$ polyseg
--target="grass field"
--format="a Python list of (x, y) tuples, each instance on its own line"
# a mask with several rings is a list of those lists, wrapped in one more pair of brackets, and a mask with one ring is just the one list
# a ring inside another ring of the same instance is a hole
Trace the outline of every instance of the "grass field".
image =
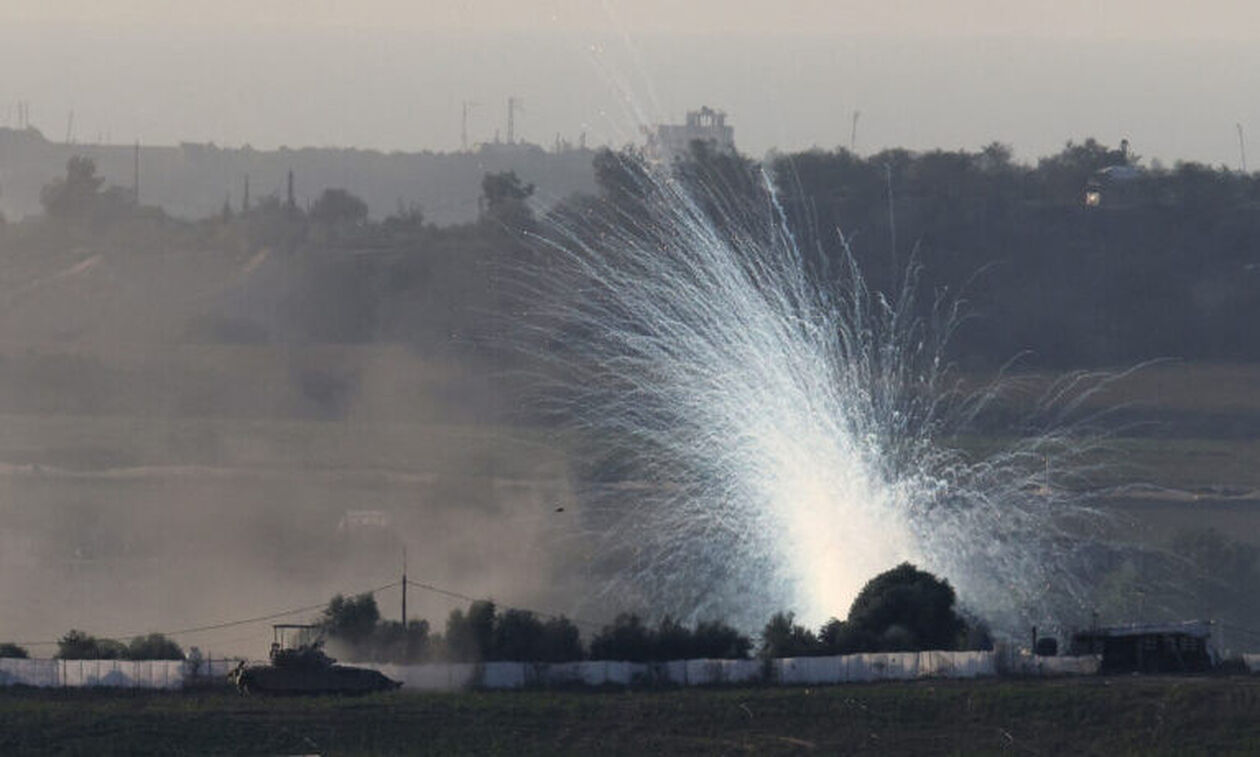
[(649, 691), (422, 694), (392, 693), (359, 698), (244, 698), (228, 693), (146, 693), (91, 691), (0, 690), (0, 753), (159, 754), (249, 753), (254, 754), (733, 754), (737, 753), (952, 754), (1207, 754), (1256, 753), (1260, 748), (1260, 678), (1146, 678), (1134, 677), (1038, 681), (923, 682), (811, 688)]

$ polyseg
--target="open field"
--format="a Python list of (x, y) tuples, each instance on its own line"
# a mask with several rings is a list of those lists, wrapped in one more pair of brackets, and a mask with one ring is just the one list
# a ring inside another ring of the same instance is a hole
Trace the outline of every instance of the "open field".
[(149, 694), (128, 692), (0, 690), (0, 753), (128, 754), (283, 753), (358, 754), (597, 754), (843, 753), (848, 754), (1207, 754), (1254, 753), (1260, 749), (1260, 678), (1117, 678), (1046, 681), (923, 682), (814, 688), (653, 691), (390, 694), (358, 698), (244, 698), (228, 693)]
[[(9, 345), (0, 354), (0, 472), (0, 578), (12, 580), (0, 594), (0, 640), (52, 641), (73, 626), (104, 634), (190, 628), (324, 601), (335, 592), (360, 591), (396, 578), (402, 545), (409, 545), (411, 574), (441, 586), (511, 604), (548, 608), (602, 620), (614, 609), (574, 604), (599, 585), (589, 568), (588, 520), (566, 452), (573, 442), (556, 430), (458, 410), (496, 392), (471, 386), (467, 372), (395, 347), (315, 347), (294, 351), (290, 358), (315, 371), (342, 364), (362, 367), (356, 397), (343, 416), (324, 418), (288, 398), (287, 362), (275, 347), (222, 346), (169, 351), (155, 364), (141, 348), (100, 351), (71, 371), (45, 364), (48, 356)], [(1141, 370), (1092, 402), (1127, 406), (1128, 418), (1150, 418), (1168, 433), (1119, 435), (1107, 442), (1115, 452), (1097, 485), (1118, 488), (1101, 502), (1127, 537), (1163, 547), (1179, 530), (1212, 527), (1234, 539), (1255, 543), (1260, 533), (1260, 435), (1210, 434), (1212, 417), (1260, 418), (1260, 366), (1170, 364)], [(180, 637), (213, 654), (261, 654), (270, 639), (261, 625)], [(354, 509), (385, 512), (391, 526), (380, 533), (351, 533), (341, 527), (344, 516)], [(411, 611), (438, 624), (459, 601), (428, 594), (411, 597)], [(998, 435), (957, 440), (970, 452), (985, 453), (1005, 441)], [(1026, 376), (1028, 398), (1043, 394), (1046, 377)], [(83, 378), (83, 386), (56, 380), (64, 374)], [(389, 609), (398, 606), (396, 594), (379, 598)], [(262, 397), (237, 389), (254, 384)]]

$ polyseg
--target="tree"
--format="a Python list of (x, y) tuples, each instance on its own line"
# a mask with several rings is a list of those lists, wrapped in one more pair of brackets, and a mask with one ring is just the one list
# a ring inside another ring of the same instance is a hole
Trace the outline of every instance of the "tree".
[(368, 592), (347, 598), (339, 594), (334, 596), (322, 615), (321, 624), (329, 637), (343, 642), (352, 647), (357, 647), (371, 638), (380, 619), (380, 614), (373, 595)]
[(344, 189), (330, 188), (324, 190), (311, 207), (309, 214), (311, 220), (330, 229), (338, 230), (361, 225), (366, 221), (368, 214), (368, 206), (363, 200)]
[(794, 613), (779, 612), (773, 615), (763, 630), (759, 656), (768, 658), (793, 657), (815, 655), (821, 651), (817, 638), (812, 631), (796, 623)]
[(92, 210), (104, 180), (96, 174), (96, 165), (89, 157), (73, 156), (66, 163), (66, 177), (55, 179), (41, 190), (40, 200), (48, 216), (59, 219), (69, 219), (86, 217)]
[(358, 656), (351, 659), (367, 659), (377, 662), (388, 662), (400, 664), (412, 664), (428, 658), (430, 645), (429, 624), (426, 620), (411, 620), (405, 626), (397, 621), (386, 621), (378, 624), (370, 641), (358, 648)]
[(652, 659), (660, 661), (687, 659), (694, 656), (694, 639), (691, 631), (667, 614), (661, 619), (653, 636), (652, 653)]
[(403, 202), (399, 200), (396, 212), (386, 217), (382, 223), (382, 230), (391, 238), (398, 241), (409, 241), (418, 237), (425, 232), (425, 218), (421, 206), (414, 204), (404, 206)]
[(535, 188), (533, 184), (525, 184), (513, 171), (496, 173), (488, 173), (484, 175), (482, 183), (482, 194), (487, 209), (492, 212), (511, 203), (524, 203), (533, 193)]
[(510, 609), (496, 618), (494, 626), (492, 659), (515, 661), (537, 661), (540, 657), (540, 648), (544, 632), (543, 625), (534, 614), (524, 610)]
[(653, 641), (651, 632), (636, 614), (621, 613), (617, 616), (612, 624), (606, 626), (591, 640), (590, 647), (591, 659), (602, 660), (615, 660), (635, 662), (648, 662), (653, 656)]
[(126, 659), (127, 647), (120, 642), (112, 639), (99, 639), (76, 629), (72, 629), (58, 641), (58, 650), (55, 656), (60, 659)]
[(466, 614), (458, 609), (453, 611), (448, 618), (445, 636), (448, 656), (455, 661), (477, 661), (489, 659), (493, 650), (496, 608), (492, 601), (478, 600), (471, 604)]
[(584, 657), (579, 630), (573, 622), (563, 616), (550, 619), (543, 624), (542, 635), (539, 641), (537, 659), (542, 662), (564, 662), (580, 660)]
[(153, 633), (146, 636), (138, 636), (132, 639), (127, 648), (126, 657), (131, 660), (180, 660), (185, 659), (184, 652), (176, 642), (159, 633)]
[(847, 620), (847, 628), (866, 649), (858, 651), (889, 651), (958, 648), (968, 625), (955, 610), (956, 595), (948, 582), (919, 569), (907, 562), (870, 580), (863, 588), (854, 601)]
[(719, 621), (699, 622), (693, 633), (692, 652), (696, 658), (719, 659), (746, 659), (752, 647), (751, 639), (725, 623)]
[(6, 642), (0, 644), (0, 658), (19, 658), (24, 659), (29, 658), (29, 653), (25, 648), (13, 643)]

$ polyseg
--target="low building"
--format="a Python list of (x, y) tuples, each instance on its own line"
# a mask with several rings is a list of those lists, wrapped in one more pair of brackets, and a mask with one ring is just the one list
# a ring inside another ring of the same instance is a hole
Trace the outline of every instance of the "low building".
[(1180, 623), (1135, 625), (1093, 628), (1075, 633), (1072, 638), (1071, 655), (1101, 655), (1100, 673), (1142, 672), (1147, 673), (1202, 672), (1212, 668), (1212, 657), (1209, 647), (1211, 624), (1205, 620)]
[(705, 106), (697, 111), (688, 111), (684, 124), (660, 124), (655, 127), (655, 132), (648, 132), (647, 147), (648, 155), (655, 160), (667, 162), (688, 154), (694, 142), (701, 142), (714, 152), (724, 154), (734, 154), (733, 127), (726, 124), (726, 113)]

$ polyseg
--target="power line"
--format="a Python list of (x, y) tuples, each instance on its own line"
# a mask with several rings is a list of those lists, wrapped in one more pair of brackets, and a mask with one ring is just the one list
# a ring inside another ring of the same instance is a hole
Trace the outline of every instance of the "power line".
[[(322, 609), (328, 606), (327, 601), (321, 603), (295, 608), (266, 615), (165, 632), (156, 632), (169, 637), (209, 631), (268, 621), (301, 613)], [(142, 633), (119, 634), (98, 637), (118, 641), (150, 634), (155, 632), (147, 631)], [(59, 641), (20, 641), (15, 643), (21, 646), (42, 646), (57, 645)], [(395, 581), (388, 584), (374, 588), (362, 593), (374, 594), (380, 591), (400, 585), (401, 581)]]
[[(199, 633), (258, 623), (327, 608), (327, 601), (276, 612), (265, 615), (163, 632), (150, 631), (102, 636), (97, 638), (119, 641), (155, 633), (170, 637)], [(407, 578), (403, 578), (359, 593), (373, 594), (405, 584), (413, 587), (466, 602), (491, 601)], [(605, 624), (552, 612), (546, 612), (527, 608), (508, 605), (500, 605), (506, 609), (522, 611), (541, 616), (555, 618), (566, 618), (575, 624), (601, 630)], [(36, 647), (41, 646), (56, 646), (60, 641), (19, 641), (14, 643), (20, 646)]]
[[(500, 605), (506, 609), (522, 611), (541, 616), (555, 618), (566, 618), (576, 624), (598, 629), (602, 629), (606, 624), (596, 622), (568, 616), (558, 613), (540, 611), (527, 608), (508, 605)], [(432, 585), (407, 579), (407, 584), (415, 587), (452, 598), (470, 602), (483, 601), (493, 601), (486, 599), (480, 599), (462, 593), (440, 588)]]

